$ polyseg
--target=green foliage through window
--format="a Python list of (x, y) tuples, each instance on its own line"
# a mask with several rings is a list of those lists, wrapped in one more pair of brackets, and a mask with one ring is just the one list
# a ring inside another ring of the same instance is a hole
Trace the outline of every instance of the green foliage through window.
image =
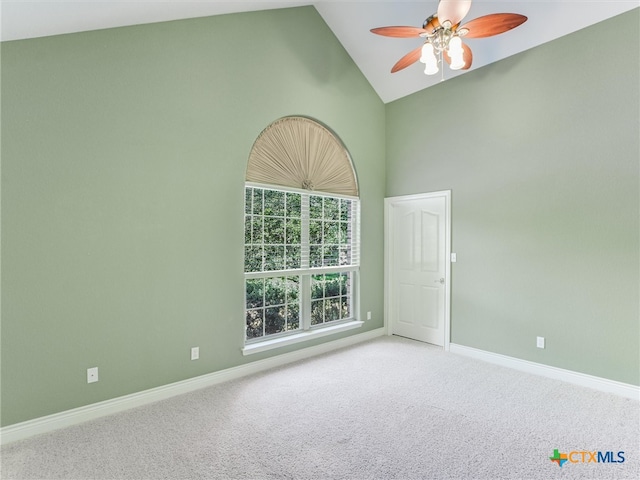
[(301, 266), (300, 250), (301, 234), (301, 198), (300, 194), (267, 189), (246, 187), (245, 202), (245, 272), (251, 272), (281, 270), (297, 268)]
[[(292, 192), (246, 185), (245, 192), (245, 290), (246, 336), (249, 340), (306, 329), (353, 317), (352, 305), (354, 276), (357, 269), (357, 258), (354, 254), (356, 219), (357, 200)], [(265, 275), (265, 272), (274, 272), (272, 276)], [(331, 268), (343, 268), (332, 272)]]
[(246, 319), (247, 339), (255, 338), (299, 329), (299, 291), (300, 277), (276, 277), (272, 278), (246, 279)]

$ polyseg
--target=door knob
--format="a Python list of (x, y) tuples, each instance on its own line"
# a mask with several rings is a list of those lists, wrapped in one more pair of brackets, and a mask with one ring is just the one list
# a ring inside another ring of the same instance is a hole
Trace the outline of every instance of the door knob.
[(440, 278), (439, 280), (434, 281), (434, 283), (438, 283), (443, 284), (445, 283), (445, 279), (444, 278)]

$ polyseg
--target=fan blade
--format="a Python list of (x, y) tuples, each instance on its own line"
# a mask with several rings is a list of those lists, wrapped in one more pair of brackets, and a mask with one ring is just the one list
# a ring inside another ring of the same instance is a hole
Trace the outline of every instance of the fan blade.
[(387, 27), (383, 27), (375, 28), (370, 30), (372, 33), (384, 36), (399, 38), (404, 38), (417, 37), (428, 32), (422, 28), (418, 27), (406, 26), (389, 26)]
[[(469, 46), (462, 42), (462, 47), (464, 51), (463, 58), (465, 61), (465, 65), (460, 70), (465, 70), (469, 69), (472, 63), (473, 57), (472, 51)], [(451, 59), (446, 50), (442, 51), (445, 61), (450, 65), (451, 63)]]
[(421, 45), (404, 56), (395, 64), (391, 70), (391, 73), (394, 73), (407, 67), (418, 61), (421, 56), (422, 45)]
[(467, 14), (471, 6), (472, 0), (440, 0), (438, 7), (437, 14), (438, 19), (441, 25), (448, 20), (453, 25), (458, 24)]
[(496, 13), (476, 18), (462, 26), (457, 30), (466, 29), (468, 30), (464, 37), (467, 38), (484, 38), (500, 34), (512, 29), (520, 25), (526, 21), (527, 17), (523, 15), (510, 13)]
[(472, 64), (473, 56), (471, 49), (467, 45), (463, 43), (462, 45), (464, 52), (463, 57), (465, 61), (465, 66), (461, 68), (463, 69), (461, 70), (466, 70), (470, 68), (471, 64)]

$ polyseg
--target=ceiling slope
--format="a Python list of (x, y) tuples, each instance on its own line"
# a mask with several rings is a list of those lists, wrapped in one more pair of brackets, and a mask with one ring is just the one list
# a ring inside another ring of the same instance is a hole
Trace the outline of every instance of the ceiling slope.
[(370, 28), (392, 25), (422, 26), (424, 19), (437, 11), (438, 1), (347, 1), (325, 0), (306, 2), (289, 0), (273, 1), (260, 1), (172, 0), (168, 1), (148, 0), (125, 2), (118, 0), (6, 0), (2, 0), (0, 30), (2, 41), (16, 40), (115, 27), (249, 11), (313, 5), (366, 77), (383, 102), (387, 103), (449, 79), (550, 41), (638, 7), (640, 2), (636, 0), (562, 0), (494, 1), (474, 0), (464, 21), (492, 13), (518, 13), (528, 17), (528, 21), (514, 30), (491, 38), (464, 40), (473, 49), (473, 65), (467, 71), (452, 71), (446, 67), (436, 76), (425, 76), (418, 63), (396, 73), (390, 74), (391, 68), (402, 56), (421, 45), (421, 38), (403, 39), (382, 37), (371, 33)]

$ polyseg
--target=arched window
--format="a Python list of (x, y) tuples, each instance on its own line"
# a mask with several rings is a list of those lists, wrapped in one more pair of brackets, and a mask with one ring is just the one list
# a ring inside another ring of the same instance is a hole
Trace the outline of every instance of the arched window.
[(359, 260), (359, 228), (360, 208), (357, 181), (350, 157), (342, 142), (326, 127), (306, 117), (293, 116), (279, 119), (268, 126), (257, 138), (250, 153), (245, 186), (245, 353), (250, 353), (316, 336), (359, 326), (357, 302), (357, 291)]

